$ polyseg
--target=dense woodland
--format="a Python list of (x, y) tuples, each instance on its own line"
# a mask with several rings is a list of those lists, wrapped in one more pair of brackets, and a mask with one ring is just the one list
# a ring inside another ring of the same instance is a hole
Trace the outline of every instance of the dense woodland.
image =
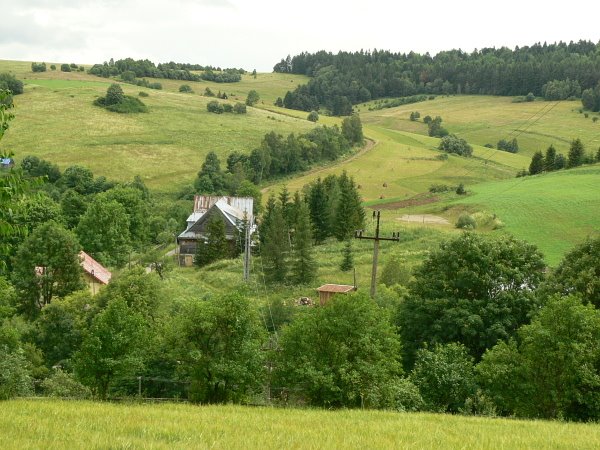
[(552, 100), (559, 100), (571, 97), (579, 97), (585, 92), (584, 98), (593, 98), (586, 107), (597, 110), (598, 86), (600, 79), (600, 45), (587, 41), (569, 43), (541, 44), (514, 48), (487, 48), (467, 53), (460, 50), (443, 51), (434, 56), (413, 53), (403, 54), (384, 51), (341, 52), (334, 54), (330, 52), (302, 53), (293, 57), (289, 56), (274, 66), (274, 71), (307, 75), (312, 78), (308, 83), (288, 92), (283, 100), (284, 107), (309, 111), (323, 107), (328, 109), (335, 115), (346, 115), (351, 109), (351, 105), (385, 97), (404, 97), (419, 94), (473, 94), (523, 96), (529, 93)]

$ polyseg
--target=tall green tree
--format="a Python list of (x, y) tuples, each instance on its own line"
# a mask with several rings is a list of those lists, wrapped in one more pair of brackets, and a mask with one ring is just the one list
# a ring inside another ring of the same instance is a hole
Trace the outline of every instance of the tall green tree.
[(120, 187), (111, 188), (103, 194), (108, 200), (114, 200), (123, 206), (128, 217), (129, 223), (129, 233), (133, 245), (137, 247), (141, 247), (149, 241), (149, 225), (148, 221), (150, 206), (146, 199), (144, 199), (144, 192), (138, 188), (132, 187)]
[(580, 294), (584, 302), (592, 303), (598, 309), (600, 309), (600, 237), (588, 239), (567, 253), (554, 271), (549, 276), (543, 287), (544, 292), (564, 295), (573, 294)]
[(519, 329), (517, 339), (501, 342), (485, 354), (477, 368), (479, 380), (485, 391), (505, 414), (515, 414), (519, 416), (588, 421), (600, 419), (600, 312), (590, 304), (583, 305), (579, 296), (555, 296), (548, 301), (531, 322)]
[(578, 137), (571, 142), (570, 149), (568, 155), (567, 167), (570, 168), (577, 167), (583, 164), (585, 156), (585, 152), (583, 144)]
[(51, 221), (37, 227), (26, 239), (17, 251), (12, 277), (14, 285), (19, 295), (19, 310), (30, 317), (34, 317), (38, 315), (40, 309), (51, 302), (54, 297), (63, 297), (74, 291), (83, 288), (82, 271), (78, 255), (81, 247), (75, 235), (55, 222)]
[(180, 374), (191, 381), (188, 395), (192, 401), (208, 403), (245, 402), (262, 389), (265, 375), (264, 366), (264, 353), (261, 349), (264, 336), (258, 317), (256, 307), (242, 294), (236, 293), (189, 303), (175, 325), (175, 334), (173, 354), (181, 363), (178, 369)]
[(259, 93), (255, 90), (250, 90), (248, 93), (245, 104), (249, 106), (253, 106), (260, 100), (260, 96)]
[(311, 226), (308, 208), (305, 202), (300, 202), (299, 208), (294, 227), (295, 231), (294, 236), (292, 257), (291, 266), (291, 275), (294, 282), (298, 284), (307, 284), (311, 282), (315, 279), (317, 270), (315, 261), (312, 252), (312, 239)]
[(362, 124), (360, 118), (358, 114), (353, 114), (349, 117), (345, 118), (342, 122), (342, 134), (348, 141), (352, 145), (360, 145), (364, 143), (364, 138), (362, 128)]
[(207, 155), (203, 164), (194, 183), (194, 187), (198, 193), (207, 194), (213, 194), (220, 195), (225, 192), (225, 176), (221, 169), (219, 158), (214, 151), (210, 151)]
[(406, 365), (410, 366), (416, 352), (424, 343), (428, 344), (457, 342), (463, 344), (475, 358), (479, 359), (486, 349), (492, 347), (499, 340), (508, 340), (521, 325), (528, 322), (530, 314), (538, 308), (539, 301), (534, 294), (544, 277), (545, 266), (542, 256), (535, 246), (509, 237), (494, 239), (484, 237), (474, 233), (466, 232), (455, 238), (442, 243), (439, 249), (432, 251), (422, 264), (413, 271), (414, 280), (410, 285), (410, 295), (400, 304), (399, 325), (402, 333)]
[(99, 195), (88, 207), (78, 224), (77, 233), (84, 250), (101, 263), (121, 267), (128, 261), (129, 253), (131, 248), (130, 227), (129, 220), (124, 207), (116, 201)]
[(543, 163), (544, 165), (544, 170), (547, 171), (552, 171), (556, 170), (556, 160), (557, 154), (556, 150), (553, 145), (550, 145), (547, 149), (545, 154)]
[(276, 353), (275, 385), (288, 387), (292, 395), (301, 399), (312, 405), (330, 407), (363, 407), (377, 408), (387, 404), (390, 385), (403, 373), (399, 358), (400, 344), (398, 336), (390, 322), (385, 310), (381, 309), (366, 295), (342, 295), (333, 298), (323, 307), (313, 308), (300, 315), (290, 324), (282, 329), (279, 341), (281, 350)]
[(261, 247), (262, 263), (266, 280), (271, 283), (284, 283), (287, 279), (289, 267), (289, 237), (286, 224), (282, 212), (281, 206), (276, 206), (273, 210), (269, 225), (265, 230), (264, 244)]
[(345, 171), (340, 176), (338, 181), (340, 190), (340, 195), (336, 209), (335, 222), (335, 237), (340, 241), (346, 240), (353, 236), (355, 230), (363, 228), (364, 224), (365, 213), (361, 203), (361, 199), (354, 181)]
[(207, 235), (205, 241), (199, 240), (197, 246), (194, 262), (197, 266), (202, 267), (218, 260), (229, 257), (228, 244), (226, 237), (225, 225), (223, 219), (219, 216), (215, 214), (209, 220), (207, 226)]
[(320, 244), (331, 234), (329, 229), (330, 217), (331, 212), (328, 207), (327, 201), (327, 197), (323, 183), (320, 177), (316, 181), (311, 184), (308, 197), (308, 202), (311, 222), (313, 225), (313, 234), (316, 244)]
[(544, 157), (541, 151), (536, 151), (532, 157), (531, 162), (529, 168), (529, 174), (532, 175), (538, 174), (543, 172), (544, 170)]
[(93, 320), (89, 330), (84, 338), (80, 350), (74, 355), (74, 364), (77, 377), (88, 386), (102, 399), (106, 399), (116, 378), (135, 375), (143, 366), (143, 357), (142, 350), (146, 340), (146, 330), (143, 317), (129, 308), (124, 300), (118, 297), (111, 300), (105, 309), (98, 314)]

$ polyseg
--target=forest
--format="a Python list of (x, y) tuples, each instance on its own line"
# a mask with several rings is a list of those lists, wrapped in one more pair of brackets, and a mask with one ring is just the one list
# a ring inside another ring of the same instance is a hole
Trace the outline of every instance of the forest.
[[(380, 50), (334, 53), (323, 51), (312, 53), (303, 53), (283, 59), (273, 67), (275, 72), (309, 75), (311, 80), (286, 94), (283, 103), (287, 108), (309, 111), (323, 107), (328, 109), (335, 115), (348, 115), (348, 105), (355, 104), (386, 97), (405, 97), (420, 94), (468, 94), (514, 96), (534, 95), (556, 100), (579, 97), (585, 92), (584, 98), (595, 97), (600, 76), (600, 46), (590, 41), (566, 42), (517, 47), (513, 50), (506, 48), (486, 48), (467, 53), (460, 50), (443, 51), (433, 56), (411, 52), (403, 54)], [(589, 100), (593, 106), (595, 100)]]

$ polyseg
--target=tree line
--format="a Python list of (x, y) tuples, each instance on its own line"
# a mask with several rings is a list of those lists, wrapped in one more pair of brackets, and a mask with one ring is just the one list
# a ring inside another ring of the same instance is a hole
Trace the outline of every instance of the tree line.
[[(91, 74), (107, 78), (117, 76), (122, 76), (129, 73), (133, 74), (133, 78), (160, 78), (189, 81), (199, 81), (203, 80), (222, 83), (240, 82), (242, 74), (247, 73), (242, 69), (216, 69), (211, 66), (203, 66), (170, 62), (170, 63), (156, 65), (147, 59), (143, 60), (134, 60), (131, 58), (122, 59), (115, 61), (111, 57), (111, 60), (102, 64), (95, 64), (87, 71)], [(203, 74), (196, 74), (191, 72), (191, 70), (202, 70)]]
[(584, 164), (592, 164), (600, 162), (600, 147), (595, 154), (592, 152), (586, 152), (584, 145), (579, 138), (572, 140), (569, 151), (566, 157), (562, 153), (558, 153), (553, 145), (549, 145), (544, 154), (540, 151), (535, 152), (531, 160), (528, 170), (523, 170), (516, 176), (534, 175), (545, 172), (550, 172), (564, 169), (568, 169), (578, 167)]
[(311, 77), (308, 83), (288, 92), (282, 102), (288, 108), (310, 111), (324, 106), (336, 115), (340, 105), (355, 104), (385, 97), (405, 97), (420, 94), (476, 94), (513, 96), (531, 94), (554, 100), (578, 97), (584, 91), (588, 98), (600, 81), (600, 45), (589, 41), (567, 43), (541, 44), (514, 48), (486, 48), (469, 53), (458, 50), (443, 51), (432, 57), (427, 53), (423, 55), (412, 52), (406, 54), (378, 50), (334, 53), (323, 51), (312, 53), (305, 52), (282, 60), (273, 67), (275, 72), (302, 74)]

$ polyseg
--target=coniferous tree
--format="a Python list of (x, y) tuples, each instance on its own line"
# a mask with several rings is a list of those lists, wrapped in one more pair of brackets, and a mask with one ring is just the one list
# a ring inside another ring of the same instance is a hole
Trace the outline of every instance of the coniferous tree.
[(557, 155), (556, 150), (553, 145), (550, 145), (547, 149), (545, 154), (544, 161), (544, 170), (547, 171), (552, 171), (556, 170), (556, 159)]
[(273, 283), (282, 283), (286, 281), (288, 270), (289, 239), (286, 224), (282, 212), (281, 206), (276, 206), (272, 213), (268, 227), (264, 230), (264, 244), (262, 245), (261, 252), (265, 277), (268, 282)]
[(353, 255), (352, 250), (352, 241), (350, 238), (346, 240), (343, 251), (343, 258), (340, 266), (340, 270), (346, 272), (350, 270), (354, 267)]
[(225, 233), (225, 225), (222, 219), (218, 215), (213, 215), (209, 220), (207, 226), (207, 237), (205, 242), (199, 241), (197, 245), (196, 253), (194, 262), (197, 266), (201, 267), (229, 256), (228, 249), (228, 245)]
[(304, 202), (300, 202), (296, 219), (294, 226), (295, 230), (293, 252), (292, 254), (293, 260), (291, 269), (293, 282), (300, 284), (307, 284), (314, 280), (316, 273), (316, 265), (312, 253), (312, 238), (310, 218), (308, 208)]
[(260, 241), (261, 245), (264, 245), (267, 231), (271, 224), (274, 212), (277, 206), (276, 201), (274, 194), (270, 194), (266, 204), (265, 210), (262, 216), (260, 223), (259, 231)]
[(338, 240), (342, 241), (351, 237), (355, 230), (362, 228), (365, 214), (362, 206), (360, 197), (353, 179), (344, 171), (339, 178), (340, 196), (336, 213), (336, 222), (335, 235)]
[(327, 195), (322, 181), (319, 177), (312, 185), (309, 192), (309, 204), (310, 216), (313, 227), (313, 235), (316, 244), (320, 244), (331, 234), (329, 230), (330, 212), (327, 202)]
[(583, 164), (585, 155), (584, 150), (583, 144), (579, 138), (577, 138), (571, 142), (570, 150), (569, 150), (567, 166), (569, 168), (577, 167)]
[(544, 157), (541, 151), (537, 151), (533, 156), (529, 167), (529, 174), (532, 175), (538, 174), (543, 172), (544, 170)]

